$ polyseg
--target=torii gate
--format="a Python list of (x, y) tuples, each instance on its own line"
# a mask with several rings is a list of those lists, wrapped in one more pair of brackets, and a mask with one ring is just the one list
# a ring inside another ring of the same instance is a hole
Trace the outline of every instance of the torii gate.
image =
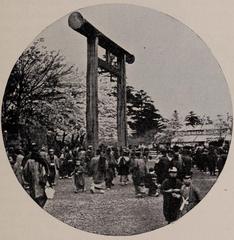
[[(92, 145), (94, 149), (97, 149), (98, 143), (98, 67), (117, 77), (117, 126), (118, 146), (127, 146), (127, 136), (126, 101), (126, 71), (125, 62), (131, 64), (135, 61), (135, 57), (110, 39), (98, 30), (91, 24), (78, 12), (73, 12), (69, 17), (68, 22), (69, 26), (74, 30), (85, 36), (87, 39), (87, 64), (86, 87), (87, 91), (86, 96), (86, 112), (87, 144)], [(98, 59), (98, 45), (106, 50), (106, 60)], [(114, 67), (111, 63), (110, 57), (110, 53), (117, 57), (118, 67)]]

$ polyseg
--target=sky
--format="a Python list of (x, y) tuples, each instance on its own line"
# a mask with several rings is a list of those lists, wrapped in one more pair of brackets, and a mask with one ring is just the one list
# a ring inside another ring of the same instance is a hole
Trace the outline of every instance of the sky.
[[(146, 91), (154, 101), (155, 106), (163, 117), (170, 118), (174, 110), (177, 110), (182, 119), (192, 110), (196, 113), (201, 116), (205, 114), (213, 118), (218, 114), (232, 113), (231, 100), (227, 84), (223, 73), (217, 61), (210, 50), (197, 34), (185, 25), (172, 17), (158, 11), (132, 5), (108, 4), (110, 5), (100, 5), (78, 10), (82, 16), (103, 33), (135, 56), (135, 63), (126, 65), (127, 77), (127, 84), (134, 86), (137, 89), (142, 89)], [(81, 72), (86, 72), (87, 52), (86, 38), (73, 30), (68, 25), (68, 15), (60, 19), (49, 26), (37, 37), (45, 37), (44, 43), (49, 49), (58, 50), (65, 56), (68, 63), (77, 65)]]

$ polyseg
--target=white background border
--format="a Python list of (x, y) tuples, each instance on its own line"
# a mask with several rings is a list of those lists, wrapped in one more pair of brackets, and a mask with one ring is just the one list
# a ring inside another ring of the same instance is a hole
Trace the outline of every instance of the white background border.
[[(233, 93), (234, 89), (234, 26), (234, 0), (165, 0), (143, 1), (99, 1), (65, 0), (45, 0), (41, 1), (31, 0), (0, 0), (0, 73), (1, 85), (0, 89), (1, 101), (6, 83), (12, 68), (14, 64), (22, 52), (33, 39), (46, 27), (61, 17), (74, 10), (96, 4), (107, 3), (126, 3), (140, 5), (152, 8), (170, 15), (179, 20), (188, 26), (203, 39), (210, 48), (220, 65), (226, 77), (231, 92)], [(1, 137), (0, 141), (1, 161), (0, 174), (1, 178), (0, 185), (0, 239), (6, 240), (11, 239), (35, 240), (39, 239), (41, 240), (54, 239), (58, 240), (83, 238), (90, 239), (101, 239), (110, 237), (86, 233), (75, 229), (57, 220), (35, 205), (31, 199), (26, 195), (17, 181), (7, 160)], [(230, 240), (234, 239), (234, 174), (233, 145), (228, 157), (228, 160), (223, 172), (215, 185), (202, 202), (192, 211), (180, 220), (169, 226), (144, 234), (123, 238), (130, 239), (147, 239), (160, 238), (160, 240), (169, 239), (202, 239), (211, 240), (221, 239)], [(121, 237), (113, 237), (118, 239)]]

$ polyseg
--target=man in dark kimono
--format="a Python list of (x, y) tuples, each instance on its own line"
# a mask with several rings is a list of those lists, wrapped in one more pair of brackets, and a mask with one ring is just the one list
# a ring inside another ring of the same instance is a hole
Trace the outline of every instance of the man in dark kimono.
[(208, 159), (208, 153), (209, 153), (207, 149), (208, 148), (204, 148), (201, 155), (201, 162), (200, 160), (201, 166), (201, 171), (206, 172), (207, 171)]
[(178, 179), (177, 178), (177, 168), (173, 167), (169, 169), (169, 177), (165, 180), (163, 182), (161, 186), (161, 191), (163, 195), (163, 211), (165, 218), (165, 219), (168, 223), (168, 224), (178, 219), (179, 215), (179, 211), (181, 203), (181, 196), (180, 191), (182, 184), (182, 182)]
[(183, 172), (183, 176), (190, 173), (191, 172), (192, 164), (192, 159), (191, 154), (189, 150), (190, 149), (184, 148), (182, 152), (182, 157), (181, 155), (182, 160)]
[(177, 178), (181, 180), (182, 182), (183, 178), (183, 164), (181, 152), (179, 152), (179, 147), (176, 147), (174, 151), (175, 151), (174, 154), (172, 162), (172, 168), (173, 166), (176, 167), (177, 171)]
[(159, 184), (163, 184), (162, 183), (168, 176), (168, 170), (170, 166), (171, 163), (170, 162), (167, 155), (167, 151), (166, 149), (162, 149), (161, 151), (162, 155), (159, 159), (159, 162), (155, 164), (155, 167), (154, 168), (157, 175), (157, 180)]
[(218, 157), (217, 154), (216, 150), (214, 145), (211, 144), (209, 147), (209, 150), (207, 158), (208, 162), (208, 169), (211, 176), (215, 176), (216, 175), (215, 172), (217, 164)]

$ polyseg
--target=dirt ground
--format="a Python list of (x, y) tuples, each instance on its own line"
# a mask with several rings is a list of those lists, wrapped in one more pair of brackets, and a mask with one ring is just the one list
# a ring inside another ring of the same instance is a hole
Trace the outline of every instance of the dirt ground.
[[(65, 179), (59, 180), (56, 190), (55, 198), (52, 200), (48, 200), (45, 209), (50, 214), (63, 222), (81, 230), (98, 234), (106, 235), (119, 236), (134, 235), (154, 230), (167, 224), (164, 219), (163, 212), (163, 199), (161, 194), (159, 197), (146, 197), (141, 199), (135, 198), (134, 189), (132, 182), (125, 186), (119, 186), (118, 177), (114, 181), (115, 186), (111, 190), (107, 191), (103, 194), (92, 194), (87, 190), (87, 192), (75, 194), (73, 191), (72, 179)], [(193, 179), (194, 185), (200, 189), (202, 197), (208, 192), (215, 182), (216, 177), (211, 177), (205, 173), (201, 173), (195, 170)], [(89, 188), (91, 179), (86, 177), (87, 189)]]

